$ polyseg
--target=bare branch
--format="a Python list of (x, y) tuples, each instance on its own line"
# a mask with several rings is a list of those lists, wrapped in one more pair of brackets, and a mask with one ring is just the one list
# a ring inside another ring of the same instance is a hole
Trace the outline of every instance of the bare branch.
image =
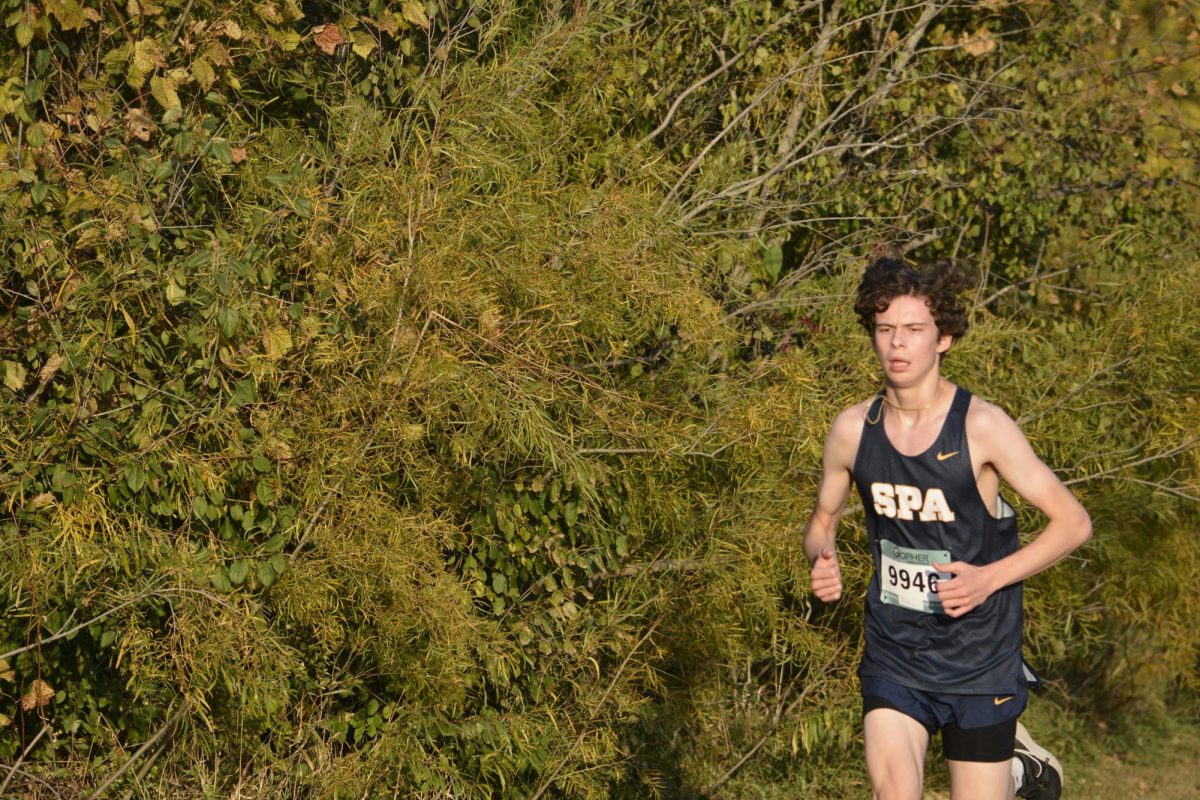
[(1068, 486), (1110, 476), (1138, 466), (1172, 457), (1183, 453), (1195, 448), (1200, 442), (1200, 437), (1187, 440), (1172, 449), (1090, 474), (1085, 476), (1063, 481), (1064, 485)]
[(811, 682), (806, 683), (803, 690), (784, 708), (783, 704), (803, 678), (798, 678), (788, 686), (787, 694), (780, 703), (765, 733), (731, 766), (702, 792), (702, 796), (709, 797), (738, 772), (770, 740), (784, 719), (788, 717), (802, 702), (808, 698), (815, 684)]
[(45, 645), (60, 639), (69, 637), (127, 607), (141, 602), (152, 597), (165, 595), (163, 591), (153, 591), (132, 598), (110, 609), (67, 630), (63, 630), (48, 637), (37, 641), (32, 644), (20, 647), (0, 655), (0, 661), (6, 660), (20, 654), (38, 649)]
[(1107, 479), (1121, 479), (1147, 486), (1154, 490), (1168, 493), (1193, 501), (1200, 502), (1200, 495), (1191, 494), (1175, 487), (1170, 486), (1162, 482), (1145, 480), (1128, 476), (1112, 476)]
[(50, 729), (49, 724), (44, 724), (41, 729), (24, 749), (15, 763), (10, 767), (7, 775), (2, 783), (0, 783), (0, 796), (3, 796), (10, 782), (28, 755)]
[(137, 749), (123, 764), (104, 780), (88, 800), (98, 800), (117, 779), (122, 775), (141, 757), (152, 747), (169, 734), (176, 724), (182, 719), (186, 712), (187, 706), (183, 704), (175, 713), (170, 715), (164, 724)]
[(554, 770), (546, 777), (529, 800), (537, 800), (545, 794), (571, 757), (578, 748), (586, 734), (590, 725), (606, 702), (629, 663), (640, 648), (654, 634), (663, 618), (659, 616), (649, 627), (624, 658), (612, 678), (587, 723), (582, 726), (579, 733), (568, 750)]
[(748, 53), (752, 51), (766, 38), (791, 18), (819, 4), (816, 0), (812, 0), (806, 5), (793, 10), (783, 15), (730, 59), (726, 60), (716, 69), (696, 81), (681, 92), (669, 108), (663, 119), (657, 127), (638, 142), (635, 147), (640, 148), (667, 128), (683, 101), (690, 95), (721, 75), (744, 58)]

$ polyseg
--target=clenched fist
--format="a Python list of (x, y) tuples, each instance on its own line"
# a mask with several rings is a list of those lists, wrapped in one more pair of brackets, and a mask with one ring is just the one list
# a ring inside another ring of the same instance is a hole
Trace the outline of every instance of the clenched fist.
[(822, 550), (819, 556), (813, 563), (811, 567), (811, 581), (812, 589), (817, 598), (825, 602), (831, 602), (840, 599), (842, 588), (840, 566), (835, 553), (832, 548), (827, 547)]

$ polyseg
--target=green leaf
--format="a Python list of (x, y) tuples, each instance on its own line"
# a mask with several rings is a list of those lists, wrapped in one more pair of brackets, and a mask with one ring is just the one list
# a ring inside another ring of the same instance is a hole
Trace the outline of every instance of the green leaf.
[(783, 258), (782, 245), (779, 243), (774, 243), (764, 249), (763, 257), (764, 263), (764, 272), (773, 280), (778, 278), (782, 268)]
[(495, 592), (499, 594), (502, 594), (506, 592), (508, 587), (508, 581), (506, 576), (500, 572), (494, 572), (492, 575), (492, 587)]
[(26, 101), (32, 105), (37, 103), (42, 99), (44, 90), (44, 83), (39, 79), (33, 79), (28, 82), (25, 87), (24, 94)]
[(269, 459), (264, 454), (257, 454), (253, 457), (252, 462), (254, 469), (261, 473), (265, 473), (271, 471), (272, 465)]
[(285, 543), (285, 538), (283, 534), (275, 534), (265, 543), (264, 548), (265, 551), (271, 553), (277, 553), (282, 550)]
[(260, 562), (256, 570), (256, 575), (259, 581), (264, 587), (269, 588), (275, 582), (277, 575), (274, 569), (269, 562)]
[(277, 554), (271, 556), (268, 562), (277, 575), (283, 574), (288, 568), (289, 562), (286, 556), (277, 553)]
[(125, 467), (124, 471), (126, 484), (135, 493), (141, 490), (145, 483), (146, 479), (146, 473), (138, 466), (134, 464), (130, 464)]
[(233, 162), (233, 156), (232, 149), (226, 141), (219, 139), (215, 139), (210, 142), (209, 151), (220, 163), (230, 166)]
[(227, 572), (229, 580), (234, 586), (240, 586), (245, 580), (249, 572), (249, 563), (244, 559), (238, 559), (229, 567)]
[(622, 534), (616, 537), (615, 544), (616, 551), (619, 556), (623, 557), (628, 554), (628, 540), (626, 535)]
[(228, 570), (222, 565), (215, 568), (211, 576), (211, 581), (214, 587), (219, 591), (225, 593), (231, 592), (233, 589)]
[(227, 339), (232, 339), (237, 332), (240, 326), (240, 316), (238, 310), (234, 308), (222, 308), (217, 315), (218, 328), (222, 336)]

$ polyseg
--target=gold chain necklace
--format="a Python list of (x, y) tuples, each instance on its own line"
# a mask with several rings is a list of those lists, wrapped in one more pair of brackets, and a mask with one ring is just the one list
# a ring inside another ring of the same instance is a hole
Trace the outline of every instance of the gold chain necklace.
[(903, 407), (891, 401), (887, 396), (886, 391), (881, 395), (884, 403), (896, 410), (910, 412), (927, 410), (937, 404), (941, 397), (945, 386), (946, 382), (944, 379), (939, 381), (939, 388), (934, 400), (926, 405), (918, 407)]

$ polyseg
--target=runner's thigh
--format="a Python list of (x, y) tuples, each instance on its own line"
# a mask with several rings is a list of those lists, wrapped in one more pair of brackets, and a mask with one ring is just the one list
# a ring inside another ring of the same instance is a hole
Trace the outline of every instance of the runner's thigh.
[(864, 716), (864, 733), (867, 767), (876, 800), (920, 800), (922, 794), (924, 761), (930, 735), (922, 723), (897, 710), (888, 708), (876, 708)]
[(951, 784), (951, 800), (1013, 800), (1014, 790), (1012, 779), (1010, 761), (996, 762), (973, 762), (948, 760)]

